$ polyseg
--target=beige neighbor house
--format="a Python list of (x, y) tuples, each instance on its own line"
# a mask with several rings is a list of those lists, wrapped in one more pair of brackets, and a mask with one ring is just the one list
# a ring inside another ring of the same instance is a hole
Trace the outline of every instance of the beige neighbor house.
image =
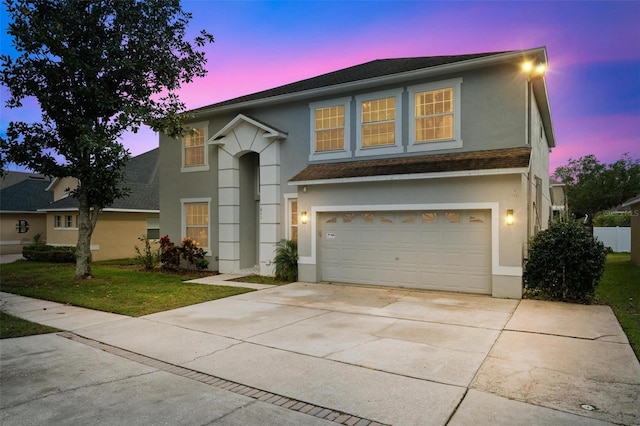
[[(92, 237), (91, 251), (93, 260), (104, 260), (134, 257), (136, 253), (134, 247), (143, 245), (137, 238), (144, 235), (152, 239), (159, 239), (158, 176), (158, 148), (133, 158), (126, 164), (124, 187), (130, 188), (131, 192), (128, 197), (118, 200), (101, 212)], [(48, 245), (75, 246), (78, 238), (77, 218), (78, 214), (78, 204), (76, 199), (68, 195), (67, 189), (72, 189), (78, 184), (74, 178), (52, 179), (47, 189), (53, 196), (53, 200), (50, 204), (41, 207), (38, 211), (46, 213), (46, 232)]]
[(631, 261), (640, 266), (640, 195), (639, 195), (623, 203), (622, 206), (630, 209), (631, 215)]
[(41, 175), (22, 172), (8, 172), (0, 181), (2, 185), (0, 191), (0, 254), (20, 254), (24, 246), (32, 243), (37, 235), (42, 241), (46, 240), (46, 213), (37, 211), (39, 208), (48, 204), (53, 200), (53, 194), (45, 190), (50, 185), (50, 179)]
[(526, 50), (461, 55), (377, 60), (193, 110), (192, 132), (180, 141), (160, 135), (160, 231), (176, 242), (188, 235), (209, 251), (209, 268), (225, 273), (254, 271), (264, 275), (274, 274), (274, 245), (283, 238), (297, 240), (299, 255), (299, 280), (309, 282), (340, 282), (489, 294), (497, 297), (520, 298), (522, 294), (522, 273), (531, 235), (547, 226), (551, 211), (548, 155), (555, 142), (544, 71), (548, 61), (545, 47)]

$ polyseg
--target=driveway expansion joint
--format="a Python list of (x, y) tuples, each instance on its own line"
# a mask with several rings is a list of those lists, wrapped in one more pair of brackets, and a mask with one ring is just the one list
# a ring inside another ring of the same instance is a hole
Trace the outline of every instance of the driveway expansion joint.
[(355, 415), (291, 398), (215, 376), (166, 362), (78, 335), (70, 331), (65, 331), (56, 334), (62, 337), (144, 365), (202, 383), (211, 386), (241, 395), (254, 400), (271, 404), (293, 411), (334, 422), (334, 423), (348, 425), (389, 426), (382, 423)]

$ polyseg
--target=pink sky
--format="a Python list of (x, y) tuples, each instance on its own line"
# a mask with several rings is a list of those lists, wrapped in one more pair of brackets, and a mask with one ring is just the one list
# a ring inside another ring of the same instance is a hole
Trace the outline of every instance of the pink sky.
[[(626, 151), (634, 158), (640, 158), (640, 16), (640, 2), (595, 1), (591, 2), (497, 2), (340, 1), (276, 2), (242, 1), (183, 1), (183, 7), (195, 15), (190, 28), (196, 33), (202, 27), (214, 35), (216, 42), (207, 48), (209, 76), (184, 87), (179, 94), (190, 109), (288, 83), (376, 59), (399, 57), (444, 55), (547, 47), (550, 67), (547, 82), (557, 145), (550, 156), (550, 173), (570, 159), (594, 153), (603, 163), (615, 162)], [(146, 129), (136, 135), (128, 135), (122, 140), (134, 156), (158, 146), (157, 135)], [(9, 120), (38, 119), (37, 113), (32, 107), (30, 113), (4, 110), (0, 122), (3, 130)]]

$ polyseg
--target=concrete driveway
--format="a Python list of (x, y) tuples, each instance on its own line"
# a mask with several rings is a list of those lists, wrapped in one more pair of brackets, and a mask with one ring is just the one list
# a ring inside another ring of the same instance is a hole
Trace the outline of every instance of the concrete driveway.
[(2, 389), (0, 420), (3, 424), (49, 423), (58, 419), (75, 419), (74, 423), (124, 423), (143, 418), (143, 423), (220, 424), (392, 424), (396, 425), (539, 424), (640, 424), (640, 366), (611, 310), (605, 306), (587, 306), (549, 302), (504, 300), (482, 296), (353, 286), (295, 283), (138, 318), (102, 313), (2, 294), (3, 309), (19, 316), (67, 330), (71, 333), (4, 340), (0, 349)]

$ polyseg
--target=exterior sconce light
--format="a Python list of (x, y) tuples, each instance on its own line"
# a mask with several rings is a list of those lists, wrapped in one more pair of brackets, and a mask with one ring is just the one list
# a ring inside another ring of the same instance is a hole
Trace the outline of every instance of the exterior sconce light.
[(308, 216), (306, 211), (302, 211), (301, 214), (300, 219), (302, 224), (307, 224), (308, 220)]
[(508, 209), (507, 211), (506, 220), (507, 225), (513, 225), (514, 221), (514, 212), (512, 209)]

